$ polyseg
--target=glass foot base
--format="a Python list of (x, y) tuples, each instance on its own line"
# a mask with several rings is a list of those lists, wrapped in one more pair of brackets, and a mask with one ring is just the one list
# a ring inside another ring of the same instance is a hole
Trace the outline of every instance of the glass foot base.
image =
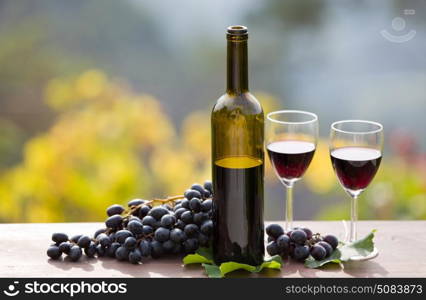
[(350, 261), (364, 261), (372, 259), (378, 256), (379, 252), (377, 248), (375, 246), (373, 250), (369, 255), (365, 256), (354, 256), (350, 258)]

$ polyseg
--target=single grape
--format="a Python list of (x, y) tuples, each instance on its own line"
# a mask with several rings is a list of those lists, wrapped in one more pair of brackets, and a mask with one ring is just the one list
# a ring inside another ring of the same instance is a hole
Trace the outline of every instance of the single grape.
[(198, 191), (196, 190), (190, 189), (185, 191), (184, 195), (186, 199), (191, 200), (193, 198), (198, 198), (198, 199), (202, 198), (202, 194)]
[(184, 231), (187, 237), (191, 238), (195, 238), (198, 237), (199, 229), (197, 225), (193, 224), (187, 224), (184, 229)]
[(197, 250), (199, 246), (199, 242), (198, 239), (194, 238), (189, 238), (183, 243), (184, 249), (186, 253), (191, 253)]
[(333, 249), (336, 249), (338, 245), (338, 241), (337, 237), (336, 237), (333, 235), (327, 235), (322, 239), (326, 242), (331, 245)]
[(178, 218), (180, 218), (183, 213), (187, 211), (189, 211), (185, 208), (182, 207), (178, 209), (175, 211), (175, 216)]
[(97, 245), (96, 246), (96, 253), (98, 257), (104, 257), (106, 254), (106, 248), (102, 247), (103, 246), (99, 244)]
[(70, 241), (75, 242), (73, 243), (77, 243), (79, 239), (82, 235), (80, 233), (79, 235), (75, 235), (71, 237)]
[(163, 215), (161, 219), (161, 226), (167, 228), (172, 228), (176, 221), (176, 217), (174, 215), (168, 214), (167, 215)]
[(280, 225), (276, 224), (270, 224), (266, 227), (266, 231), (267, 235), (271, 236), (276, 239), (281, 235), (284, 234), (284, 230), (283, 229)]
[(191, 211), (188, 211), (184, 212), (181, 216), (181, 220), (187, 224), (189, 224), (193, 223), (193, 215)]
[(153, 227), (155, 226), (156, 222), (157, 222), (155, 218), (149, 215), (145, 216), (142, 220), (142, 224), (144, 225), (147, 225)]
[(190, 209), (195, 212), (200, 212), (201, 210), (201, 200), (199, 198), (195, 198), (195, 197), (191, 199), (189, 203)]
[(189, 200), (187, 199), (183, 199), (185, 200), (182, 200), (181, 204), (180, 204), (182, 208), (189, 209), (190, 209), (189, 204)]
[(125, 239), (124, 246), (124, 247), (128, 249), (128, 250), (132, 250), (136, 248), (137, 242), (137, 240), (133, 237), (128, 237)]
[(145, 235), (145, 236), (153, 233), (154, 231), (152, 227), (148, 225), (144, 225), (143, 228), (143, 235)]
[(178, 229), (184, 230), (184, 228), (186, 225), (186, 223), (181, 220), (178, 220), (175, 225), (176, 228), (180, 228)]
[(166, 253), (172, 253), (173, 250), (175, 246), (175, 244), (172, 240), (168, 240), (166, 241), (162, 244), (165, 254)]
[(290, 239), (287, 235), (283, 234), (284, 235), (279, 236), (276, 241), (280, 253), (285, 252), (283, 253), (288, 253), (290, 248)]
[(106, 232), (106, 228), (100, 228), (102, 229), (98, 229), (94, 234), (94, 237), (95, 239), (101, 234)]
[(130, 252), (128, 258), (129, 262), (133, 264), (137, 264), (142, 260), (142, 256), (140, 251), (138, 249), (134, 249), (134, 250)]
[(115, 215), (108, 217), (108, 218), (105, 222), (106, 227), (114, 229), (117, 229), (121, 227), (122, 225), (123, 219), (121, 215)]
[(304, 261), (309, 255), (309, 248), (308, 246), (296, 245), (293, 252), (293, 258), (299, 261)]
[(319, 261), (325, 258), (327, 253), (326, 249), (320, 245), (319, 244), (314, 244), (310, 250), (310, 253), (311, 255), (314, 259)]
[(154, 234), (155, 240), (159, 242), (164, 242), (168, 240), (170, 236), (170, 230), (166, 228), (162, 227), (161, 227), (157, 229)]
[(332, 246), (328, 243), (324, 241), (321, 241), (317, 243), (317, 244), (322, 246), (326, 251), (326, 257), (330, 256), (332, 254), (333, 250)]
[(175, 245), (172, 251), (173, 254), (177, 254), (181, 253), (183, 248), (181, 244), (177, 243), (175, 243)]
[(134, 220), (133, 220), (129, 222), (127, 226), (127, 229), (135, 235), (142, 234), (143, 232), (143, 226), (141, 222)]
[(105, 248), (110, 246), (112, 242), (109, 236), (108, 236), (104, 233), (103, 233), (99, 235), (98, 236), (96, 239), (101, 245), (101, 246)]
[(80, 237), (77, 243), (79, 247), (84, 248), (90, 247), (89, 246), (91, 242), (91, 241), (90, 237), (89, 237), (85, 235), (84, 235)]
[(160, 220), (162, 216), (167, 214), (170, 212), (167, 209), (161, 206), (158, 206), (153, 208), (149, 211), (148, 216), (152, 216), (153, 217), (157, 220)]
[(204, 190), (204, 187), (201, 185), (197, 183), (194, 183), (191, 187), (192, 190), (196, 190), (200, 192), (201, 194)]
[(204, 183), (204, 188), (209, 191), (209, 192), (213, 194), (213, 185), (211, 181), (207, 180)]
[(180, 209), (181, 208), (182, 208), (181, 204), (177, 204), (175, 201), (175, 206), (173, 207), (173, 211), (176, 212), (176, 210)]
[(89, 246), (84, 249), (85, 254), (90, 258), (91, 258), (95, 257), (96, 253), (96, 244), (93, 242), (91, 242)]
[(70, 250), (71, 246), (71, 243), (67, 242), (62, 242), (59, 246), (59, 251), (60, 249), (61, 253), (68, 254)]
[(187, 239), (185, 232), (178, 228), (175, 228), (171, 230), (170, 235), (170, 240), (174, 241), (176, 243), (180, 243)]
[(278, 254), (280, 253), (277, 243), (274, 241), (267, 243), (266, 249), (269, 255), (273, 256)]
[(302, 228), (302, 229), (306, 234), (308, 240), (309, 240), (311, 239), (313, 235), (312, 231), (308, 228)]
[(212, 200), (210, 199), (208, 199), (202, 202), (202, 206), (201, 210), (204, 212), (209, 212), (212, 208)]
[(200, 212), (193, 214), (193, 221), (196, 225), (200, 225), (205, 221), (209, 219), (208, 214), (206, 213)]
[(58, 245), (63, 242), (69, 241), (68, 240), (68, 235), (67, 235), (64, 233), (53, 233), (52, 236), (52, 241), (53, 241)]
[(58, 246), (54, 245), (51, 245), (47, 250), (47, 255), (52, 259), (56, 260), (60, 258), (62, 254)]
[(141, 199), (132, 199), (134, 200), (130, 200), (127, 204), (128, 204), (128, 207), (137, 206), (141, 204), (145, 203), (145, 200)]
[(199, 245), (202, 247), (208, 247), (209, 245), (209, 237), (204, 234), (200, 233), (198, 236)]
[(210, 191), (206, 189), (204, 189), (202, 193), (203, 200), (204, 199), (206, 199), (211, 197), (212, 195)]
[(115, 232), (110, 232), (112, 233), (109, 233), (108, 237), (110, 238), (111, 242), (114, 242), (115, 240)]
[(127, 238), (133, 236), (133, 235), (130, 231), (126, 230), (119, 230), (121, 231), (117, 231), (115, 234), (116, 241), (121, 244), (123, 244)]
[(164, 253), (164, 250), (161, 242), (155, 240), (151, 242), (151, 257), (156, 259), (157, 258), (161, 257)]
[(152, 208), (147, 205), (142, 205), (139, 211), (139, 215), (138, 215), (141, 219), (145, 217), (147, 214), (148, 216), (148, 214), (150, 210)]
[(123, 210), (125, 210), (123, 206), (118, 204), (113, 204), (107, 208), (106, 212), (108, 216), (119, 215), (125, 211)]
[(122, 246), (121, 246), (116, 250), (115, 255), (115, 257), (120, 261), (124, 261), (128, 260), (129, 252), (129, 251), (126, 247)]
[(307, 237), (306, 233), (302, 230), (298, 229), (294, 230), (293, 230), (290, 237), (292, 241), (293, 241), (297, 244), (302, 245), (306, 242), (307, 238)]
[(115, 257), (115, 253), (117, 249), (121, 246), (120, 243), (116, 242), (113, 242), (109, 248), (107, 248), (106, 253), (107, 256), (110, 257), (114, 258)]
[(212, 234), (213, 230), (213, 224), (212, 220), (207, 220), (201, 225), (200, 230), (202, 233), (208, 236), (210, 236)]
[(79, 260), (82, 255), (82, 251), (80, 247), (76, 245), (75, 245), (73, 246), (72, 246), (69, 252), (68, 256), (71, 261), (75, 261)]
[(146, 240), (142, 240), (140, 243), (139, 248), (140, 251), (142, 256), (147, 257), (151, 254), (151, 244), (150, 242)]

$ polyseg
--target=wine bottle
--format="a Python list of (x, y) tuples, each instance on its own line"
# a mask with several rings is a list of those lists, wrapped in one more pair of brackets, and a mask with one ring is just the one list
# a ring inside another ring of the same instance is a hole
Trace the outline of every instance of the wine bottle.
[(264, 183), (264, 152), (263, 148), (264, 136), (264, 114), (261, 106), (255, 97), (249, 92), (248, 85), (247, 43), (248, 37), (247, 27), (242, 26), (232, 26), (227, 28), (227, 86), (226, 93), (219, 98), (213, 109), (211, 117), (212, 141), (213, 189), (214, 189), (213, 212), (214, 231), (213, 238), (213, 249), (214, 259), (216, 263), (231, 261), (253, 265), (258, 265), (263, 262), (264, 250), (264, 225), (263, 221)]

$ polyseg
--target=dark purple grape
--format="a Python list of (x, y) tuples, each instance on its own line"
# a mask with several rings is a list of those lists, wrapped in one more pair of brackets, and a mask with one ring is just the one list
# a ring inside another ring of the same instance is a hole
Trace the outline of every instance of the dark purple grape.
[(139, 248), (140, 251), (142, 256), (144, 257), (148, 257), (151, 253), (151, 244), (150, 242), (146, 240), (142, 240), (140, 243)]
[(69, 241), (68, 240), (68, 235), (67, 235), (64, 233), (53, 233), (52, 236), (52, 241), (53, 241), (58, 245), (63, 242)]
[(195, 252), (198, 248), (199, 247), (199, 243), (198, 239), (194, 238), (189, 238), (183, 243), (184, 249), (186, 253), (191, 253)]
[(204, 185), (203, 187), (211, 193), (213, 194), (213, 185), (211, 181), (206, 181), (205, 180)]
[(59, 259), (60, 256), (61, 258), (62, 253), (59, 248), (59, 247), (55, 245), (51, 245), (47, 250), (47, 254), (50, 258), (55, 260)]
[(145, 235), (145, 236), (153, 233), (154, 231), (152, 227), (148, 225), (144, 225), (143, 228), (143, 235)]
[(100, 228), (102, 229), (98, 229), (94, 234), (94, 238), (96, 239), (100, 234), (105, 233), (107, 229), (105, 228)]
[(328, 243), (324, 241), (321, 241), (317, 243), (317, 244), (322, 246), (326, 251), (326, 257), (330, 256), (333, 251), (333, 250), (332, 246)]
[(68, 256), (71, 261), (76, 261), (80, 259), (82, 255), (82, 251), (80, 247), (76, 245), (75, 245), (73, 246), (72, 246), (69, 252)]
[(96, 247), (96, 253), (98, 257), (102, 257), (106, 255), (106, 248), (102, 247), (102, 245), (98, 244)]
[(147, 215), (149, 216), (145, 216), (142, 220), (142, 224), (145, 225), (147, 225), (153, 227), (155, 226), (157, 221), (156, 220), (154, 217)]
[(187, 239), (185, 232), (178, 228), (175, 228), (171, 230), (170, 235), (170, 240), (174, 241), (176, 243), (180, 243)]
[(112, 216), (117, 214), (118, 215), (122, 214), (125, 210), (123, 206), (118, 204), (113, 204), (107, 208), (106, 212), (108, 216)]
[(188, 211), (184, 212), (181, 216), (181, 220), (187, 224), (189, 224), (193, 223), (193, 215), (191, 211)]
[(146, 205), (142, 205), (140, 209), (139, 210), (139, 215), (138, 215), (141, 219), (145, 217), (147, 214), (148, 216), (148, 214), (150, 210), (152, 208)]
[(70, 241), (75, 242), (73, 243), (77, 243), (79, 239), (82, 235), (80, 233), (79, 235), (75, 235), (71, 237)]
[(277, 243), (274, 241), (267, 243), (266, 249), (269, 255), (273, 256), (278, 254), (280, 253)]
[(128, 237), (125, 239), (124, 246), (124, 247), (128, 249), (128, 250), (132, 250), (136, 248), (137, 242), (137, 240), (133, 237)]
[(288, 253), (290, 248), (290, 239), (287, 235), (283, 234), (284, 235), (279, 236), (276, 241), (280, 253), (285, 252), (283, 253)]
[(331, 245), (333, 249), (336, 249), (338, 245), (338, 241), (337, 237), (336, 237), (333, 235), (327, 235), (322, 239), (326, 242)]
[(127, 238), (133, 236), (133, 235), (130, 231), (126, 230), (119, 230), (121, 231), (117, 231), (115, 234), (116, 241), (121, 244), (123, 244)]
[(122, 225), (123, 219), (121, 215), (112, 215), (114, 216), (110, 216), (105, 222), (106, 227), (114, 229), (117, 229), (121, 227)]
[(198, 199), (202, 198), (202, 194), (198, 191), (196, 190), (190, 189), (185, 191), (184, 195), (186, 199), (191, 200), (193, 198), (198, 198)]
[(202, 233), (208, 236), (210, 236), (212, 234), (213, 230), (213, 222), (211, 220), (207, 220), (201, 225), (200, 230)]
[(296, 245), (293, 252), (293, 258), (299, 261), (304, 261), (309, 255), (309, 248), (308, 246)]
[(101, 245), (101, 246), (105, 248), (110, 246), (112, 242), (109, 236), (108, 236), (104, 233), (103, 233), (99, 235), (98, 236), (96, 239)]
[(184, 228), (186, 225), (186, 223), (181, 220), (178, 220), (175, 225), (176, 228), (180, 228), (178, 229), (184, 230)]
[(195, 238), (198, 237), (199, 229), (197, 225), (193, 224), (187, 224), (184, 229), (184, 231), (187, 237), (191, 238)]
[(210, 199), (208, 199), (202, 202), (202, 206), (201, 210), (204, 212), (209, 212), (212, 208), (212, 200)]
[(130, 252), (128, 258), (129, 262), (133, 264), (137, 264), (142, 260), (142, 256), (140, 251), (138, 249), (134, 249), (134, 250)]
[(159, 242), (164, 242), (168, 240), (170, 236), (170, 230), (166, 228), (162, 227), (161, 227), (157, 229), (154, 234), (155, 240)]
[(151, 242), (151, 257), (155, 259), (160, 257), (164, 254), (164, 250), (162, 245), (163, 244), (158, 241), (155, 240)]
[(127, 229), (135, 235), (142, 234), (143, 232), (143, 226), (140, 221), (133, 220), (129, 222), (127, 226)]
[(189, 201), (188, 199), (184, 199), (183, 201), (182, 199), (181, 206), (181, 207), (186, 209), (190, 209), (189, 205)]
[(122, 246), (121, 246), (116, 250), (115, 255), (115, 257), (120, 261), (127, 261), (130, 252), (126, 247)]
[(307, 238), (307, 237), (306, 233), (302, 230), (298, 229), (294, 230), (293, 230), (290, 237), (292, 241), (293, 241), (297, 244), (302, 245), (306, 242)]
[(266, 227), (266, 231), (267, 235), (271, 236), (276, 239), (281, 235), (284, 234), (284, 230), (283, 229), (280, 225), (276, 224), (270, 224)]
[(134, 200), (130, 200), (127, 204), (128, 204), (128, 207), (137, 206), (141, 204), (145, 203), (145, 200), (141, 199), (132, 199)]
[(313, 235), (312, 231), (308, 228), (302, 228), (302, 229), (306, 234), (308, 240), (309, 240), (311, 239)]
[(80, 237), (77, 243), (80, 248), (86, 248), (90, 246), (91, 241), (90, 237), (89, 237), (85, 235), (84, 235)]
[[(153, 217), (157, 220), (159, 221), (162, 217), (164, 215), (169, 214), (169, 212), (165, 207), (161, 206), (158, 206), (153, 208), (149, 211), (148, 216), (152, 216)], [(147, 225), (149, 225), (148, 223)]]
[(178, 209), (175, 211), (175, 216), (178, 218), (180, 218), (183, 213), (187, 211), (189, 211), (185, 208), (182, 207)]
[(60, 249), (61, 253), (68, 254), (70, 250), (71, 246), (71, 243), (67, 242), (62, 242), (59, 246), (59, 251)]
[(209, 237), (201, 233), (198, 236), (199, 245), (202, 247), (208, 247), (209, 245)]
[(94, 258), (96, 254), (96, 244), (93, 242), (91, 242), (89, 246), (84, 249), (85, 254), (90, 258)]
[(161, 218), (161, 226), (167, 228), (172, 228), (176, 221), (176, 217), (174, 215), (166, 214), (168, 215), (163, 215)]
[(106, 253), (107, 256), (110, 257), (114, 258), (115, 257), (115, 253), (117, 249), (121, 246), (120, 243), (116, 242), (113, 242), (109, 248), (107, 248)]
[(201, 201), (199, 198), (195, 198), (195, 197), (191, 199), (189, 203), (189, 206), (192, 211), (196, 212), (196, 213), (201, 211), (202, 206)]
[(193, 221), (196, 225), (200, 225), (209, 218), (207, 213), (200, 212), (193, 214)]
[(311, 255), (314, 259), (319, 261), (320, 260), (324, 259), (326, 256), (327, 252), (325, 248), (318, 244), (316, 244), (311, 247), (310, 252)]
[(175, 246), (175, 244), (172, 240), (168, 240), (166, 241), (162, 244), (165, 254), (166, 253), (172, 253), (173, 250)]

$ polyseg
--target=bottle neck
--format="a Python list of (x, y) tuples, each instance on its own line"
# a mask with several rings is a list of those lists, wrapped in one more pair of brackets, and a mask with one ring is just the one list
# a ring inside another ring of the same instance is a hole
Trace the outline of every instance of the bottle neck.
[(235, 40), (228, 38), (227, 45), (227, 94), (240, 94), (248, 91), (248, 73), (247, 50), (247, 39), (240, 40), (240, 39)]

